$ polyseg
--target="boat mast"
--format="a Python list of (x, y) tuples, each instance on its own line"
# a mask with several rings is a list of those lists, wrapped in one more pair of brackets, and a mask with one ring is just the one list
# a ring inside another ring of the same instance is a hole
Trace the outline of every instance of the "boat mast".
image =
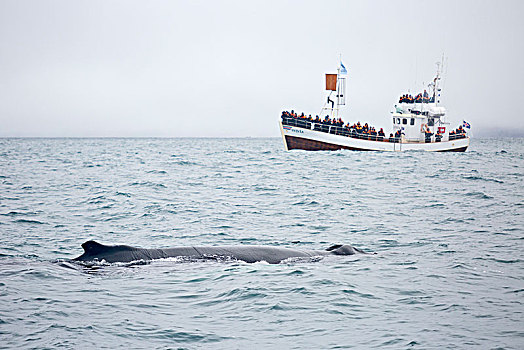
[[(320, 112), (321, 119), (324, 115), (324, 112), (327, 111), (331, 118), (338, 118), (339, 114), (340, 106), (345, 105), (345, 78), (341, 76), (348, 73), (342, 71), (342, 61), (340, 60), (337, 70), (337, 74), (326, 74), (326, 90), (330, 92)], [(336, 108), (335, 105), (335, 101), (331, 100), (332, 92), (336, 92)]]
[(341, 58), (341, 54), (339, 57), (339, 63), (337, 71), (337, 118), (338, 118), (341, 106), (345, 106), (345, 94), (346, 86), (345, 81), (346, 83), (346, 78), (342, 76), (347, 75), (347, 70), (343, 66)]
[(337, 103), (336, 114), (336, 118), (338, 118), (340, 102), (340, 67), (340, 63), (337, 69), (337, 89), (336, 93)]

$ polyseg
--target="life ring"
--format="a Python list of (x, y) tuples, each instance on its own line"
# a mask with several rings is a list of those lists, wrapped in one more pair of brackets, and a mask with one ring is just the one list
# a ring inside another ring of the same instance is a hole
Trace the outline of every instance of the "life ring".
[(421, 124), (420, 132), (423, 133), (427, 132), (426, 131), (426, 129), (429, 129), (427, 124)]
[(438, 127), (438, 133), (440, 134), (444, 134), (446, 129), (445, 127)]

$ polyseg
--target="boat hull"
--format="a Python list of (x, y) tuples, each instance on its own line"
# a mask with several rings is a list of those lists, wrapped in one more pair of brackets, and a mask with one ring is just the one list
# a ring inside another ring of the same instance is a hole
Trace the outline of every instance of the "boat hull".
[(470, 137), (448, 141), (426, 143), (420, 142), (399, 142), (395, 143), (382, 141), (376, 141), (360, 139), (338, 135), (293, 126), (283, 125), (280, 121), (280, 129), (284, 144), (286, 150), (298, 149), (302, 150), (315, 151), (332, 150), (332, 151), (344, 149), (350, 150), (361, 151), (415, 151), (413, 150), (440, 152), (465, 152), (469, 146)]

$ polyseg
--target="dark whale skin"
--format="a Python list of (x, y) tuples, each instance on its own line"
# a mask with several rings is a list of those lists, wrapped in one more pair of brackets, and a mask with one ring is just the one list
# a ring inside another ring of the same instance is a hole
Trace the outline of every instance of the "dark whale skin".
[(197, 259), (218, 258), (230, 258), (251, 263), (263, 261), (273, 264), (277, 264), (289, 258), (302, 258), (331, 255), (352, 255), (364, 252), (349, 245), (335, 245), (325, 250), (299, 250), (281, 247), (248, 245), (244, 246), (209, 246), (179, 247), (163, 249), (150, 249), (138, 248), (125, 245), (113, 245), (115, 246), (104, 245), (92, 240), (81, 244), (84, 251), (82, 255), (74, 259), (76, 261), (100, 261), (104, 260), (109, 263), (121, 262), (125, 263), (129, 262), (142, 260), (146, 261), (151, 260), (174, 257), (184, 257)]

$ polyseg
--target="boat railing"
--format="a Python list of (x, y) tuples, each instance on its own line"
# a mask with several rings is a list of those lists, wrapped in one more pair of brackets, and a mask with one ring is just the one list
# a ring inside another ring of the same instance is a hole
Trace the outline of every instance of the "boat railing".
[[(290, 117), (282, 117), (282, 124), (316, 131), (358, 139), (376, 141), (398, 143), (402, 140), (398, 137), (388, 138), (384, 136), (373, 135), (365, 133), (360, 133), (352, 128), (321, 123), (312, 122), (306, 119), (302, 119)], [(440, 142), (444, 139), (435, 135), (421, 139), (418, 138), (414, 139), (405, 139), (405, 141), (415, 143), (426, 142), (424, 143)], [(449, 134), (449, 141), (458, 139), (467, 138), (466, 134)]]
[(311, 129), (313, 123), (307, 120), (294, 118), (286, 117), (282, 117), (282, 124), (285, 125), (294, 126), (307, 129)]
[(383, 136), (373, 135), (363, 133), (359, 133), (354, 129), (349, 129), (345, 127), (320, 123), (315, 123), (308, 120), (294, 118), (288, 117), (282, 117), (282, 124), (284, 125), (293, 126), (306, 129), (323, 132), (331, 134), (354, 138), (358, 139), (375, 141), (386, 142), (399, 143), (401, 139), (397, 137), (389, 138)]
[(460, 134), (451, 134), (449, 135), (449, 139), (450, 141), (453, 140), (465, 138), (467, 137), (466, 134), (462, 133)]

